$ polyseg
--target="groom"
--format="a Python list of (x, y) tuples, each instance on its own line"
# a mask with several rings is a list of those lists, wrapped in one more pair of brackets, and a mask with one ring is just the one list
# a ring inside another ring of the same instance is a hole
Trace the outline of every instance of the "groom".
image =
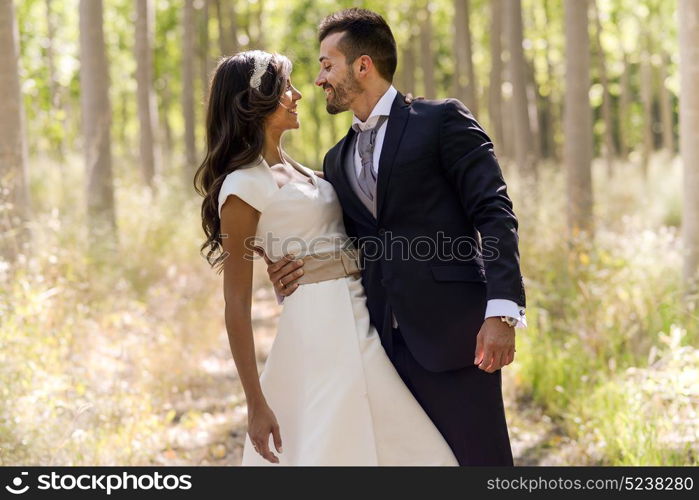
[[(332, 183), (342, 207), (347, 234), (358, 239), (365, 259), (362, 274), (370, 317), (396, 370), (449, 444), (461, 465), (513, 465), (502, 397), (500, 368), (514, 361), (515, 326), (526, 327), (524, 290), (519, 263), (517, 221), (491, 141), (466, 107), (456, 99), (411, 101), (391, 86), (397, 63), (396, 46), (391, 30), (382, 17), (368, 10), (352, 8), (329, 15), (319, 24), (320, 72), (315, 83), (324, 89), (329, 114), (351, 110), (354, 114), (352, 129), (326, 154), (323, 165), (324, 178)], [(299, 268), (298, 262), (285, 259), (267, 267), (277, 293), (285, 297), (294, 291)]]

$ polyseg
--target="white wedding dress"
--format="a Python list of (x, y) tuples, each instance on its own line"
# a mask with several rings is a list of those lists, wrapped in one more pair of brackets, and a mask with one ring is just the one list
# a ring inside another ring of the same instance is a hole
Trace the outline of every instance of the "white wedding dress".
[[(260, 378), (263, 394), (279, 422), (284, 453), (276, 453), (282, 465), (328, 466), (333, 465), (458, 465), (450, 447), (405, 385), (385, 353), (376, 330), (370, 323), (364, 292), (359, 275), (300, 285), (294, 293), (284, 299), (276, 336)], [(292, 181), (279, 188), (266, 162), (261, 157), (257, 164), (228, 174), (221, 187), (218, 200), (219, 214), (228, 195), (236, 195), (261, 212), (256, 236), (269, 257), (274, 261), (289, 253), (299, 256), (331, 250), (346, 239), (341, 207), (331, 184), (318, 176), (311, 170), (286, 157), (295, 168), (311, 178), (311, 182)], [(241, 465), (275, 465), (257, 455), (247, 433)], [(275, 448), (270, 435), (270, 451)]]

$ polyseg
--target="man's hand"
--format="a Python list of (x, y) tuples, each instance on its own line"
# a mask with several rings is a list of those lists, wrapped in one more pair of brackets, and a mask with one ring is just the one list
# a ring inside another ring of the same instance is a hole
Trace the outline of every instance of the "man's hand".
[(303, 261), (300, 259), (296, 259), (288, 254), (276, 262), (271, 261), (261, 248), (257, 247), (256, 252), (263, 256), (268, 266), (267, 270), (270, 280), (273, 284), (276, 294), (283, 296), (289, 296), (297, 289), (299, 285), (297, 281), (303, 274)]
[(404, 100), (406, 104), (411, 104), (413, 101), (418, 100), (423, 100), (425, 99), (423, 96), (415, 97), (411, 94), (413, 93), (406, 93), (404, 97)]
[(514, 360), (515, 346), (515, 334), (514, 327), (509, 326), (497, 317), (488, 317), (484, 322), (477, 336), (477, 340), (474, 363), (482, 370), (491, 373), (510, 363)]

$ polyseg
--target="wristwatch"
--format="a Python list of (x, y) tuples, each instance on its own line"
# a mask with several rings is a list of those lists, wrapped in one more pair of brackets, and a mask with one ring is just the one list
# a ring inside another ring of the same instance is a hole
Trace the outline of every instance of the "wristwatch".
[(510, 327), (514, 327), (518, 324), (518, 320), (519, 319), (508, 316), (500, 316), (500, 320), (505, 323)]

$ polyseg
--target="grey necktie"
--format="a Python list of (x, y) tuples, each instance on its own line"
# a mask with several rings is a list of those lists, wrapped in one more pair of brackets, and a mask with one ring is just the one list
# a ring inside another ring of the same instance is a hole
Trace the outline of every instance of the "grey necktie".
[(384, 115), (379, 117), (376, 125), (372, 128), (361, 131), (359, 131), (357, 141), (357, 146), (361, 161), (361, 169), (358, 178), (358, 184), (360, 188), (369, 199), (373, 201), (375, 197), (376, 190), (377, 178), (373, 168), (373, 160), (376, 137), (379, 129), (388, 116)]

